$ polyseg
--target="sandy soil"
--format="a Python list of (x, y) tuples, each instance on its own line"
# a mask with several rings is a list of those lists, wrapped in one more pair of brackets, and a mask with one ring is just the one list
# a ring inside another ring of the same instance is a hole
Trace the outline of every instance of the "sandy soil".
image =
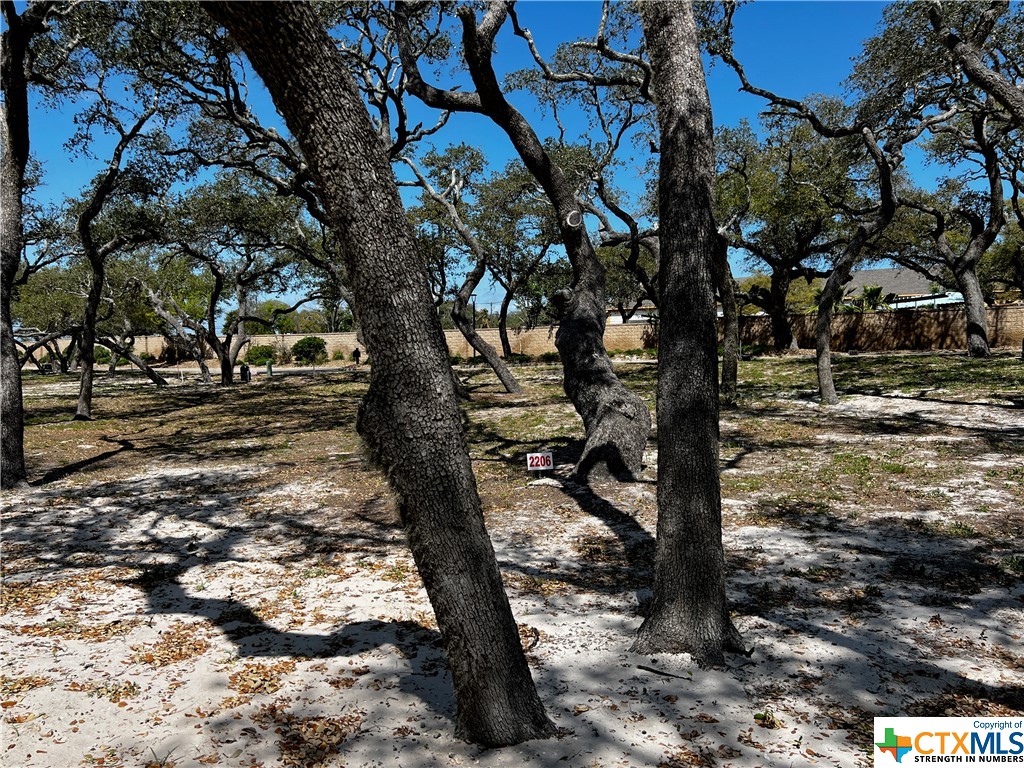
[[(736, 622), (754, 652), (718, 670), (697, 669), (684, 657), (638, 656), (628, 651), (646, 589), (656, 521), (653, 482), (585, 489), (566, 480), (566, 469), (519, 489), (489, 525), (537, 683), (560, 737), (489, 752), (454, 739), (452, 690), (430, 610), (385, 496), (356, 498), (345, 479), (359, 464), (341, 456), (330, 470), (295, 480), (274, 465), (235, 461), (191, 463), (172, 453), (107, 480), (67, 479), (3, 495), (4, 594), (1, 631), (3, 766), (512, 766), (869, 766), (871, 716), (907, 713), (975, 715), (1021, 712), (1024, 677), (1024, 583), (996, 565), (1022, 553), (1019, 538), (923, 535), (922, 526), (951, 517), (947, 506), (930, 510), (926, 499), (912, 509), (879, 493), (879, 503), (864, 509), (759, 507), (759, 492), (726, 496), (726, 538)], [(810, 420), (809, 461), (854, 441), (925, 457), (958, 440), (998, 439), (931, 490), (956, 499), (955, 518), (1020, 530), (1019, 496), (1012, 486), (973, 481), (993, 469), (1023, 468), (1021, 412), (995, 406), (861, 396), (844, 399), (839, 416), (911, 419), (930, 429), (864, 437), (817, 426), (821, 409), (798, 399), (776, 404), (781, 421)], [(723, 474), (755, 479), (774, 459), (737, 453)]]

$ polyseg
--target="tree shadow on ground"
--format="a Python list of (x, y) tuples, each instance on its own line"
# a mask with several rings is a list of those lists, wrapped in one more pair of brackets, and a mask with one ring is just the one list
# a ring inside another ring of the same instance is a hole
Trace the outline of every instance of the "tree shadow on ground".
[[(217, 628), (231, 642), (239, 658), (297, 657), (324, 658), (351, 656), (375, 648), (393, 646), (409, 665), (399, 687), (420, 697), (430, 710), (450, 716), (454, 706), (451, 688), (428, 680), (447, 670), (439, 633), (413, 621), (356, 621), (343, 624), (326, 634), (285, 631), (268, 624), (247, 601), (233, 597), (208, 597), (187, 592), (182, 580), (193, 567), (270, 562), (289, 570), (350, 555), (381, 560), (402, 544), (401, 528), (360, 507), (345, 521), (332, 514), (326, 519), (252, 506), (251, 475), (218, 468), (176, 471), (168, 477), (155, 469), (152, 476), (69, 487), (52, 486), (32, 491), (24, 503), (15, 503), (6, 510), (4, 537), (9, 561), (32, 559), (33, 568), (20, 568), (6, 586), (16, 598), (19, 588), (45, 581), (72, 580), (88, 572), (143, 592), (147, 615), (192, 616)], [(127, 576), (111, 576), (103, 569), (132, 573)]]

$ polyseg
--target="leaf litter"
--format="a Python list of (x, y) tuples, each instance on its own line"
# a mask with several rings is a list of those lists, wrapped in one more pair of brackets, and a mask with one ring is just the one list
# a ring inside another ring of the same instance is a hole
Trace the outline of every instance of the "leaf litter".
[[(870, 765), (871, 717), (890, 714), (1009, 715), (1022, 713), (1024, 620), (1019, 479), (1024, 475), (1019, 414), (968, 392), (962, 399), (849, 394), (831, 414), (787, 392), (748, 400), (723, 416), (723, 484), (729, 595), (736, 623), (755, 653), (714, 671), (694, 668), (685, 656), (638, 657), (627, 650), (649, 593), (656, 515), (653, 443), (645, 483), (579, 488), (568, 478), (568, 445), (582, 433), (552, 392), (549, 371), (540, 367), (511, 412), (496, 391), (467, 411), (488, 523), (533, 673), (560, 736), (490, 752), (455, 740), (451, 686), (435, 625), (384, 483), (358, 456), (351, 402), (366, 383), (328, 376), (231, 394), (237, 411), (226, 419), (219, 391), (176, 386), (172, 395), (190, 402), (189, 429), (171, 428), (174, 410), (132, 421), (100, 421), (61, 439), (69, 424), (49, 423), (29, 431), (29, 449), (40, 475), (103, 453), (109, 440), (129, 440), (136, 447), (76, 474), (4, 495), (4, 582), (2, 614), (4, 762), (22, 765), (393, 765), (460, 765)], [(532, 485), (516, 464), (546, 407), (556, 426), (548, 435), (560, 466), (547, 483)], [(98, 404), (102, 408), (159, 412), (161, 393), (143, 386), (120, 386)], [(286, 413), (296, 403), (286, 448), (263, 427), (262, 413)], [(28, 403), (69, 397), (52, 385)], [(254, 440), (241, 462), (237, 447)]]

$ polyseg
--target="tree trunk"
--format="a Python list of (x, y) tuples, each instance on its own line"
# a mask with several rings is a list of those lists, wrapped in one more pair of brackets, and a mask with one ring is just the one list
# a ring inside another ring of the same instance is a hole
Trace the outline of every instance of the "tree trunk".
[(589, 238), (575, 191), (559, 165), (554, 162), (527, 119), (506, 100), (492, 62), (493, 37), (508, 15), (505, 4), (491, 2), (485, 22), (478, 28), (475, 11), (467, 7), (458, 11), (463, 27), (463, 51), (477, 93), (444, 92), (427, 85), (422, 79), (416, 60), (412, 57), (406, 11), (402, 4), (395, 5), (397, 39), (409, 91), (434, 108), (483, 113), (505, 132), (528, 170), (543, 188), (558, 221), (562, 243), (575, 274), (571, 288), (558, 294), (559, 328), (554, 341), (563, 365), (564, 389), (584, 423), (587, 438), (575, 472), (584, 483), (592, 473), (630, 480), (640, 477), (643, 454), (650, 431), (650, 413), (642, 399), (628, 389), (617, 379), (603, 342), (606, 303), (605, 272)]
[(450, 314), (455, 325), (473, 349), (480, 353), (484, 360), (492, 369), (505, 389), (507, 393), (522, 393), (522, 387), (493, 347), (478, 334), (471, 319), (466, 314), (470, 297), (486, 271), (486, 262), (481, 259), (476, 264), (465, 280), (454, 299)]
[(714, 288), (719, 256), (718, 236), (712, 211), (714, 159), (712, 118), (695, 22), (689, 3), (643, 2), (639, 8), (653, 73), (652, 86), (660, 131), (659, 212), (661, 247), (659, 376), (658, 381), (658, 521), (654, 592), (651, 610), (639, 630), (633, 648), (636, 653), (687, 652), (701, 665), (722, 664), (725, 651), (742, 649), (740, 637), (729, 616), (725, 592), (725, 564), (722, 540), (719, 459), (717, 333)]
[(203, 383), (208, 384), (212, 384), (213, 382), (212, 376), (210, 372), (208, 364), (207, 364), (203, 353), (200, 349), (195, 356)]
[(0, 409), (0, 488), (11, 488), (24, 484), (27, 478), (24, 456), (24, 412), (20, 361), (14, 339), (11, 305), (14, 283), (21, 260), (23, 241), (23, 195), (26, 167), (30, 150), (28, 90), (25, 68), (30, 38), (44, 29), (42, 23), (49, 4), (40, 3), (17, 16), (13, 3), (3, 3), (3, 14), (6, 28), (2, 38), (3, 52), (0, 79), (4, 101), (0, 111), (0, 141), (4, 149), (0, 159), (0, 375)]
[(990, 352), (987, 330), (987, 312), (981, 288), (974, 265), (971, 264), (955, 273), (956, 282), (963, 296), (967, 323), (966, 333), (968, 355), (973, 358), (989, 356)]
[(650, 413), (641, 399), (624, 386), (615, 374), (603, 342), (603, 335), (606, 320), (604, 290), (585, 289), (578, 287), (555, 297), (560, 313), (555, 342), (563, 367), (565, 392), (584, 422), (586, 441), (575, 471), (578, 478), (585, 482), (592, 476), (599, 477), (611, 476), (624, 481), (637, 480), (641, 474), (643, 453), (650, 430)]
[(349, 72), (311, 6), (298, 3), (244, 4), (214, 1), (204, 4), (214, 18), (228, 26), (264, 81), (310, 165), (347, 264), (372, 367), (369, 390), (359, 412), (358, 427), (376, 463), (387, 472), (414, 557), (443, 636), (456, 694), (458, 735), (480, 744), (497, 747), (555, 734), (532, 681), (484, 522), (464, 435), (444, 339), (412, 233), (387, 158)]
[(509, 339), (507, 325), (508, 313), (511, 302), (513, 298), (513, 290), (507, 287), (500, 306), (498, 327), (503, 356), (507, 361), (514, 355)]
[(87, 297), (80, 339), (80, 352), (81, 372), (79, 396), (74, 420), (92, 420), (91, 412), (94, 380), (96, 329), (97, 318), (105, 280), (105, 265), (103, 259), (90, 258), (93, 272), (91, 285)]
[(224, 343), (218, 351), (218, 357), (220, 372), (220, 384), (226, 386), (230, 386), (234, 384), (234, 365), (231, 356), (229, 343)]
[(836, 305), (842, 298), (846, 284), (850, 281), (854, 258), (847, 252), (835, 265), (827, 280), (819, 298), (818, 311), (815, 327), (816, 353), (816, 363), (820, 402), (824, 405), (835, 405), (839, 402), (834, 383), (831, 362), (831, 350), (832, 322)]
[(791, 279), (787, 273), (774, 271), (770, 279), (770, 292), (771, 302), (769, 313), (772, 328), (774, 348), (776, 352), (793, 351), (797, 350), (799, 346), (791, 325), (788, 314), (787, 300)]
[(72, 337), (68, 346), (63, 353), (60, 351), (59, 342), (54, 342), (53, 347), (53, 353), (58, 361), (59, 367), (59, 373), (66, 375), (70, 373), (72, 369), (72, 363), (77, 360), (79, 344), (80, 333), (76, 331)]
[(720, 269), (718, 273), (718, 290), (723, 310), (723, 344), (720, 400), (722, 405), (729, 407), (736, 406), (738, 383), (738, 365), (740, 350), (739, 312), (736, 297), (736, 287), (727, 254), (727, 245), (724, 239), (719, 238), (718, 248)]
[(103, 338), (100, 342), (109, 347), (115, 355), (119, 355), (125, 357), (133, 364), (141, 370), (146, 376), (158, 386), (167, 386), (168, 382), (155, 370), (145, 361), (135, 353), (130, 343), (120, 344), (109, 338)]
[[(24, 484), (27, 477), (24, 456), (24, 417), (20, 358), (14, 340), (11, 311), (11, 288), (20, 257), (21, 207), (20, 187), (16, 199), (7, 194), (7, 153), (5, 153), (2, 204), (3, 275), (0, 288), (0, 372), (2, 379), (0, 386), (0, 404), (3, 416), (0, 420), (0, 488), (13, 488)], [(9, 265), (14, 266), (9, 279), (8, 274)], [(12, 227), (13, 219), (17, 219), (17, 225)], [(14, 253), (9, 253), (8, 248), (12, 248)]]

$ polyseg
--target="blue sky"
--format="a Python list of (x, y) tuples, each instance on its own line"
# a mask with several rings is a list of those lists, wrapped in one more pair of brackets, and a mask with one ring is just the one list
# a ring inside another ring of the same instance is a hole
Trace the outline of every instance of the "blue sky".
[[(878, 2), (779, 2), (764, 0), (740, 7), (735, 17), (735, 50), (754, 83), (796, 99), (814, 93), (838, 93), (863, 40), (874, 34), (885, 4)], [(68, 156), (62, 145), (72, 130), (73, 107), (58, 113), (37, 103), (33, 116), (32, 135), (34, 154), (45, 163), (46, 185), (41, 195), (53, 199), (76, 192), (98, 171), (98, 163)], [(522, 24), (530, 28), (543, 54), (550, 55), (558, 43), (593, 36), (600, 14), (600, 2), (553, 2), (534, 0), (519, 3), (518, 12)], [(716, 125), (732, 125), (747, 117), (754, 125), (765, 103), (760, 99), (738, 92), (738, 80), (729, 68), (719, 65), (708, 68), (708, 81)], [(439, 144), (467, 141), (481, 146), (494, 168), (499, 168), (515, 155), (506, 136), (485, 118), (457, 114), (437, 138)], [(524, 42), (514, 37), (508, 24), (499, 37), (496, 60), (503, 73), (532, 64)], [(516, 94), (512, 98), (522, 111), (537, 122), (541, 133), (553, 131), (553, 123), (540, 115), (528, 94)], [(267, 96), (259, 94), (254, 101), (265, 122), (277, 121)], [(911, 159), (910, 171), (919, 183), (930, 186), (930, 170)], [(619, 179), (620, 185), (639, 187), (643, 182), (634, 174), (630, 183)], [(572, 131), (573, 115), (565, 113), (563, 120)]]

